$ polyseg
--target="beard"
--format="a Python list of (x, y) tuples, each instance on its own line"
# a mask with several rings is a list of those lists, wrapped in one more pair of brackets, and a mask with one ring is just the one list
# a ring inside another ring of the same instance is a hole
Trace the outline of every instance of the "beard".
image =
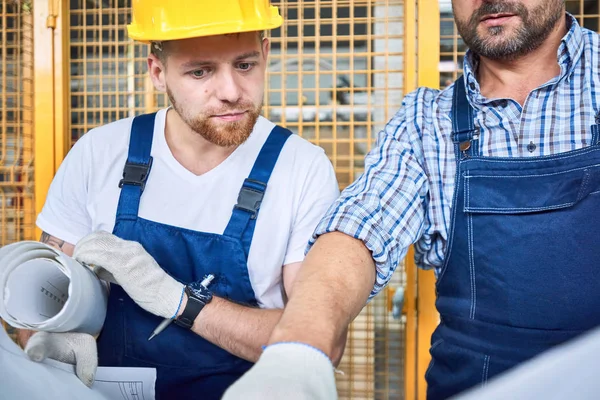
[[(183, 120), (192, 130), (200, 135), (209, 142), (221, 147), (227, 147), (238, 146), (245, 142), (251, 134), (262, 109), (262, 104), (256, 105), (248, 101), (241, 101), (236, 103), (232, 103), (227, 107), (205, 111), (203, 113), (195, 115), (185, 108), (176, 99), (167, 87), (167, 95), (173, 107)], [(248, 110), (240, 121), (225, 122), (218, 123), (209, 116), (213, 115), (221, 115), (240, 110)]]
[[(530, 10), (522, 3), (498, 1), (486, 2), (473, 13), (468, 21), (456, 19), (457, 28), (466, 45), (476, 54), (490, 59), (510, 61), (536, 50), (548, 37), (560, 19), (564, 17), (563, 0), (548, 0)], [(521, 19), (521, 23), (511, 35), (507, 34), (502, 38), (502, 34), (509, 29), (505, 26), (496, 26), (488, 28), (485, 36), (479, 34), (478, 29), (482, 18), (491, 14), (505, 14), (516, 14)]]

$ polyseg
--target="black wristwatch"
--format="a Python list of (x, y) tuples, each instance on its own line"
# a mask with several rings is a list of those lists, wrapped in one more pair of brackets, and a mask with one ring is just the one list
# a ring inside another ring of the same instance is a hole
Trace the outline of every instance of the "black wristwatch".
[(212, 292), (209, 290), (199, 282), (189, 283), (185, 288), (185, 292), (188, 297), (186, 306), (181, 315), (174, 320), (175, 324), (184, 328), (191, 329), (196, 318), (205, 305), (209, 303), (212, 299)]

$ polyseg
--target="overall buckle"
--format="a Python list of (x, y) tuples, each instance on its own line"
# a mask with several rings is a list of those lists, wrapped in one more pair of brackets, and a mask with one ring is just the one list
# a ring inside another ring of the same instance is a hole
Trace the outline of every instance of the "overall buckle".
[(263, 182), (247, 179), (246, 178), (238, 196), (237, 203), (233, 208), (243, 210), (251, 214), (251, 219), (256, 219), (256, 216), (261, 204), (267, 186)]
[(123, 172), (123, 177), (119, 183), (119, 188), (123, 188), (123, 185), (127, 185), (140, 186), (142, 191), (145, 189), (145, 185), (152, 165), (152, 157), (150, 157), (148, 164), (140, 164), (136, 163), (126, 162)]

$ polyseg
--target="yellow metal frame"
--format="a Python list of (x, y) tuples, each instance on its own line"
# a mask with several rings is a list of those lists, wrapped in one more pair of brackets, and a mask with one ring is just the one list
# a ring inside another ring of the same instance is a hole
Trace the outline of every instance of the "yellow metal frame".
[[(35, 135), (34, 158), (35, 194), (35, 214), (39, 214), (44, 204), (49, 187), (56, 172), (68, 150), (68, 145), (66, 124), (68, 113), (68, 90), (63, 90), (68, 79), (68, 65), (64, 52), (67, 36), (63, 33), (68, 32), (68, 18), (63, 17), (68, 14), (68, 2), (57, 0), (34, 0), (34, 58), (35, 66), (34, 79), (35, 83), (34, 100), (34, 123)], [(42, 233), (36, 228), (36, 238)]]
[[(435, 307), (435, 279), (433, 271), (417, 270), (417, 277), (417, 360), (417, 389), (418, 399), (426, 399), (426, 389), (425, 374), (431, 358), (429, 352), (431, 335), (438, 324), (439, 316)], [(418, 0), (419, 15), (418, 20), (418, 85), (433, 88), (439, 88), (439, 53), (440, 17), (438, 0)]]
[[(406, 316), (405, 371), (405, 399), (416, 399), (419, 385), (419, 379), (417, 373), (417, 334), (418, 330), (417, 307), (417, 270), (414, 260), (414, 249), (411, 247), (405, 259), (406, 279), (404, 312)], [(417, 85), (417, 26), (416, 22), (417, 14), (417, 5), (416, 0), (410, 0), (405, 3), (405, 28), (404, 37), (405, 43), (404, 60), (404, 93), (405, 95), (416, 89)]]
[[(430, 360), (429, 348), (431, 335), (438, 323), (439, 317), (435, 307), (435, 278), (432, 271), (419, 270), (416, 266), (414, 260), (414, 248), (410, 248), (405, 260), (407, 282), (405, 300), (405, 311), (407, 319), (406, 334), (405, 399), (426, 400), (426, 385), (425, 376)], [(404, 89), (405, 95), (421, 86), (433, 88), (439, 88), (439, 29), (440, 24), (439, 5), (437, 0), (413, 0), (405, 3), (405, 56)]]

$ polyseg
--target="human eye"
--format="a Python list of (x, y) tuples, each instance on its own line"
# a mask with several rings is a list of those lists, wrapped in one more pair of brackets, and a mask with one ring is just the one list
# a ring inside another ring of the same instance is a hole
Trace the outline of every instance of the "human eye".
[(192, 77), (197, 78), (204, 78), (207, 73), (206, 69), (198, 69), (200, 70), (196, 70), (192, 71), (189, 73)]
[(248, 71), (252, 69), (256, 64), (257, 63), (251, 62), (242, 62), (238, 64), (238, 68), (243, 71)]

